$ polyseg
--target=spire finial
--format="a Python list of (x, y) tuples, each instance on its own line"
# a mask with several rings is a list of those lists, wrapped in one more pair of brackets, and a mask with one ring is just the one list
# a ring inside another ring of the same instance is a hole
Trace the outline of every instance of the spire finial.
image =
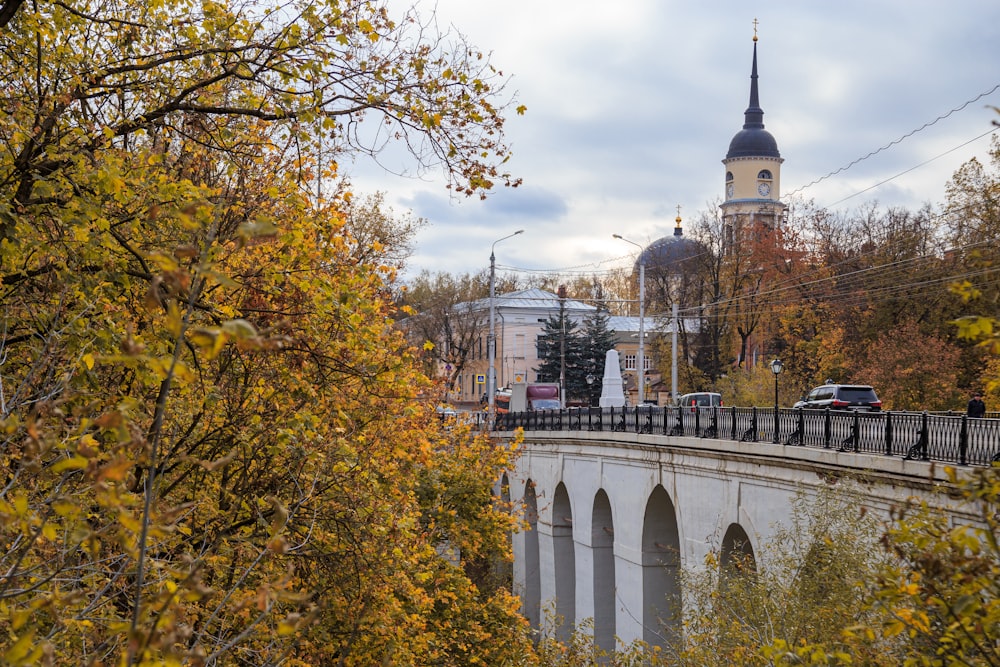
[(674, 236), (680, 236), (683, 234), (682, 227), (682, 219), (680, 213), (681, 205), (677, 205), (676, 208), (677, 212), (677, 216), (675, 220), (676, 226), (675, 225)]
[(753, 21), (754, 31), (753, 41), (756, 42), (758, 41), (757, 30), (758, 23), (759, 23), (757, 18), (755, 17)]

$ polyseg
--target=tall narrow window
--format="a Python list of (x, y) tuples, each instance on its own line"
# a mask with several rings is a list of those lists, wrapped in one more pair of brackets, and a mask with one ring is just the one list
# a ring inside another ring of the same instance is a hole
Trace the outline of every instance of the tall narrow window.
[(519, 333), (515, 335), (515, 342), (514, 357), (518, 359), (525, 359), (526, 338), (525, 334)]

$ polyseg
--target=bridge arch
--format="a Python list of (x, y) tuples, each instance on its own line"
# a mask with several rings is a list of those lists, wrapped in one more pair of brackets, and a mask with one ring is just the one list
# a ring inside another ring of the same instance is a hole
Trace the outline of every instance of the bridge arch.
[(590, 545), (592, 550), (593, 568), (593, 603), (594, 641), (598, 647), (609, 653), (615, 648), (616, 625), (615, 612), (615, 590), (616, 586), (614, 544), (614, 527), (611, 503), (607, 492), (602, 488), (595, 494), (592, 512)]
[[(538, 508), (534, 482), (530, 478), (526, 480), (523, 496), (523, 505), (524, 517), (527, 528), (523, 534), (523, 574), (520, 578), (524, 583), (523, 589), (520, 593), (522, 602), (522, 613), (529, 621), (532, 627), (536, 628), (540, 627), (541, 581), (538, 529)], [(519, 563), (515, 562), (515, 580), (519, 579), (518, 567)]]
[(560, 482), (556, 487), (553, 499), (551, 526), (555, 589), (556, 637), (564, 641), (570, 638), (576, 618), (576, 568), (575, 547), (572, 528), (573, 518), (571, 503), (565, 484)]
[(753, 576), (757, 570), (756, 558), (752, 544), (744, 528), (735, 522), (728, 527), (722, 542), (720, 553), (720, 568), (723, 576), (734, 576), (740, 574)]
[(680, 579), (681, 551), (677, 519), (674, 504), (664, 487), (657, 484), (648, 498), (644, 514), (642, 532), (642, 558), (643, 640), (650, 645), (666, 646), (679, 636), (680, 629), (681, 597)]

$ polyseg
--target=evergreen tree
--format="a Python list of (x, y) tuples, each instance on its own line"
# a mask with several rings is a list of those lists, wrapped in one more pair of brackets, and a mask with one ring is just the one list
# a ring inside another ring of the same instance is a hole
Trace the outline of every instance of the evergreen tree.
[[(596, 406), (599, 402), (603, 387), (603, 381), (606, 355), (607, 351), (614, 348), (614, 331), (608, 328), (610, 316), (607, 310), (600, 307), (584, 319), (584, 329), (582, 334), (584, 346), (583, 355), (584, 386), (589, 405)], [(593, 377), (593, 382), (587, 384), (586, 379), (588, 375)]]
[(557, 314), (549, 317), (546, 321), (542, 332), (538, 337), (538, 355), (540, 362), (536, 370), (541, 382), (559, 382), (565, 362), (565, 395), (562, 402), (574, 398), (583, 398), (588, 396), (586, 378), (587, 372), (584, 360), (585, 337), (579, 330), (578, 324), (567, 316), (564, 302), (560, 300), (560, 307)]

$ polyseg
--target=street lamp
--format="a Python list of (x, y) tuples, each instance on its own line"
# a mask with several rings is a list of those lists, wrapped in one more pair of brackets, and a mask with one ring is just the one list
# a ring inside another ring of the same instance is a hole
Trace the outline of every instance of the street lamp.
[(640, 245), (618, 234), (613, 234), (613, 238), (621, 240), (631, 244), (639, 248), (639, 267), (640, 271), (639, 278), (639, 337), (637, 361), (638, 373), (638, 399), (639, 405), (645, 404), (645, 372), (644, 349), (644, 311), (645, 291), (644, 268), (645, 270), (644, 257), (644, 248)]
[(495, 415), (495, 393), (496, 389), (495, 370), (495, 259), (494, 249), (497, 243), (523, 233), (523, 229), (495, 241), (491, 244), (489, 287), (490, 291), (489, 304), (488, 364), (487, 383), (488, 405), (488, 424), (491, 429)]
[(778, 377), (783, 370), (783, 362), (778, 358), (774, 358), (769, 365), (771, 370), (774, 375), (775, 384), (774, 395), (774, 430), (773, 443), (779, 443), (779, 409), (778, 386)]

